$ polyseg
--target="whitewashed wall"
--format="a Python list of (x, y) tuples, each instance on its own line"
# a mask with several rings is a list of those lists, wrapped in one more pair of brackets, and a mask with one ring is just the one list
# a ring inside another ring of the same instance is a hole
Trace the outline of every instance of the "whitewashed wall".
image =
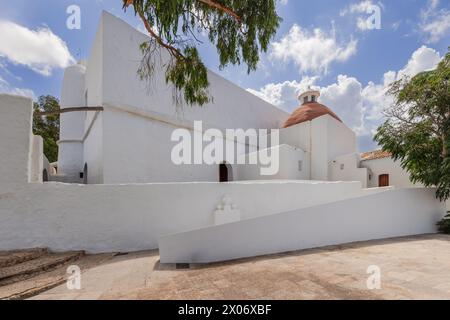
[[(93, 43), (87, 63), (86, 70), (85, 80), (86, 84), (87, 98), (88, 106), (102, 106), (103, 102), (103, 76), (104, 64), (103, 55), (105, 54), (103, 34), (104, 28), (104, 14), (102, 14), (98, 28), (94, 38)], [(88, 123), (90, 119), (86, 119), (86, 123)]]
[(18, 184), (28, 182), (30, 174), (30, 144), (32, 140), (31, 126), (32, 124), (32, 101), (28, 98), (10, 95), (0, 94), (0, 168), (1, 172), (0, 177), (0, 183), (7, 184)]
[(100, 184), (104, 183), (104, 161), (105, 157), (103, 149), (104, 149), (104, 142), (103, 119), (103, 112), (89, 112), (87, 118), (89, 121), (86, 128), (90, 128), (86, 135), (83, 146), (84, 150), (84, 159), (83, 170), (84, 168), (84, 164), (88, 164), (88, 184)]
[(42, 137), (33, 135), (32, 140), (30, 158), (30, 177), (29, 182), (43, 182), (44, 159), (45, 158), (44, 153), (44, 143)]
[[(103, 149), (103, 118), (102, 113), (87, 112), (85, 120), (84, 130), (83, 157), (83, 170), (84, 164), (88, 163), (88, 183), (99, 184), (103, 183), (103, 162), (104, 158)], [(104, 52), (103, 29), (104, 27), (102, 21), (102, 16), (93, 44), (87, 64), (85, 79), (86, 83), (87, 106), (103, 106), (103, 75), (104, 65), (103, 56)]]
[[(283, 144), (270, 148), (270, 151), (262, 150), (256, 153), (258, 155), (262, 153), (271, 155), (274, 153), (278, 153), (278, 158), (272, 158), (273, 163), (276, 163), (276, 159), (278, 159), (278, 172), (274, 175), (261, 175), (261, 169), (271, 167), (268, 165), (264, 165), (260, 163), (256, 165), (246, 164), (247, 165), (238, 165), (237, 168), (238, 176), (239, 180), (310, 180), (310, 155), (301, 149), (293, 147), (292, 146)], [(247, 155), (247, 164), (249, 160)], [(258, 158), (261, 159), (259, 155)]]
[[(385, 174), (389, 174), (390, 186), (399, 188), (422, 187), (422, 184), (414, 184), (409, 180), (409, 175), (406, 171), (402, 169), (400, 162), (395, 161), (391, 158), (384, 158), (380, 159), (376, 159), (361, 162), (361, 166), (368, 169), (372, 179), (368, 179), (368, 188), (377, 188), (379, 185), (379, 176)], [(450, 210), (450, 200), (446, 202), (446, 207), (449, 212)]]
[[(262, 100), (223, 78), (211, 72), (208, 73), (210, 84), (210, 92), (215, 101), (201, 108), (185, 106), (182, 110), (177, 110), (172, 98), (172, 88), (165, 83), (165, 69), (156, 66), (154, 81), (150, 85), (139, 80), (137, 73), (142, 56), (139, 46), (149, 38), (124, 22), (108, 13), (104, 12), (102, 16), (103, 50), (103, 66), (102, 81), (103, 103), (118, 106), (130, 106), (153, 111), (191, 121), (202, 120), (212, 127), (221, 128), (279, 128), (290, 114)], [(166, 58), (167, 53), (163, 50), (161, 54), (163, 62)]]
[(86, 250), (91, 253), (118, 251), (134, 251), (158, 248), (158, 238), (164, 235), (183, 232), (214, 225), (214, 211), (225, 195), (230, 196), (234, 204), (238, 205), (243, 219), (249, 219), (363, 195), (359, 183), (325, 183), (282, 181), (269, 182), (201, 183), (150, 184), (144, 185), (70, 185), (57, 183), (35, 184), (25, 184), (14, 189), (8, 185), (0, 184), (0, 250), (4, 250), (35, 247), (47, 247), (53, 250)]
[[(31, 117), (32, 103), (30, 99), (4, 95), (0, 95), (0, 161), (5, 165), (0, 166), (0, 251), (36, 247), (47, 247), (55, 251), (84, 250), (94, 253), (113, 251), (134, 251), (156, 248), (161, 236), (212, 226), (214, 222), (214, 211), (225, 196), (231, 197), (233, 204), (240, 207), (242, 219), (251, 219), (323, 204), (362, 196), (367, 193), (358, 182), (337, 183), (292, 181), (216, 183), (182, 183), (119, 185), (73, 185), (57, 183), (28, 183), (31, 158)], [(391, 204), (394, 208), (399, 204), (393, 199)], [(335, 215), (336, 219), (341, 219), (341, 215)], [(374, 189), (377, 193), (386, 191)]]
[[(89, 106), (105, 106), (105, 111), (95, 123), (91, 131), (87, 131), (93, 116), (91, 112), (87, 114), (85, 126), (86, 136), (84, 143), (84, 162), (89, 166), (88, 183), (116, 183), (194, 181), (219, 181), (218, 166), (197, 165), (193, 166), (175, 166), (170, 159), (172, 148), (175, 144), (170, 141), (170, 134), (178, 127), (192, 127), (193, 121), (202, 120), (205, 128), (229, 129), (236, 128), (279, 128), (289, 115), (284, 111), (262, 100), (212, 72), (209, 73), (210, 91), (215, 101), (203, 107), (185, 106), (179, 109), (174, 105), (171, 86), (167, 85), (163, 68), (157, 67), (152, 84), (141, 81), (137, 73), (142, 57), (139, 45), (148, 40), (147, 36), (110, 14), (103, 12), (87, 66), (86, 77), (86, 87)], [(162, 50), (162, 61), (168, 56)]]
[(311, 176), (313, 180), (320, 180), (327, 181), (331, 179), (329, 170), (331, 162), (339, 156), (346, 155), (357, 152), (355, 133), (344, 124), (340, 122), (328, 115), (323, 116), (315, 119), (311, 122)]
[(328, 158), (327, 158), (329, 162), (336, 158), (340, 156), (346, 155), (358, 152), (357, 147), (357, 141), (355, 132), (352, 130), (345, 124), (337, 120), (332, 117), (327, 115), (327, 120), (328, 150)]
[(409, 180), (409, 175), (406, 171), (402, 169), (399, 162), (394, 162), (393, 158), (385, 158), (381, 159), (378, 159), (366, 161), (361, 161), (361, 166), (371, 170), (372, 176), (368, 184), (369, 188), (378, 187), (379, 185), (379, 176), (385, 174), (389, 174), (390, 185), (400, 188), (411, 187), (415, 185)]
[(308, 121), (297, 125), (286, 128), (280, 129), (280, 144), (285, 144), (300, 148), (306, 152), (311, 152), (311, 122)]
[[(345, 174), (339, 173), (333, 167), (333, 161), (340, 157), (352, 154), (356, 154), (357, 150), (355, 133), (344, 124), (340, 122), (328, 115), (324, 115), (309, 122), (302, 123), (291, 127), (280, 130), (280, 143), (290, 145), (304, 150), (309, 158), (310, 168), (310, 178), (314, 180), (329, 181), (327, 180), (361, 181), (365, 187), (365, 178), (360, 178), (365, 175), (361, 170), (357, 170), (359, 163), (352, 164), (353, 170)], [(349, 165), (351, 161), (346, 160)]]
[[(173, 148), (180, 143), (171, 141), (172, 133), (177, 129), (185, 129), (194, 137), (194, 124), (187, 121), (178, 121), (173, 118), (131, 107), (119, 108), (106, 105), (102, 115), (103, 123), (103, 147), (103, 183), (107, 184), (122, 183), (178, 182), (191, 182), (198, 181), (219, 182), (219, 165), (195, 164), (176, 165), (171, 158)], [(248, 141), (244, 144), (218, 138), (222, 141), (225, 150), (227, 142), (234, 146), (235, 159), (240, 152), (249, 152), (257, 149), (257, 145), (250, 145)], [(194, 139), (191, 140), (191, 160), (193, 164), (194, 159)], [(196, 132), (203, 136), (208, 127), (204, 127), (202, 132)], [(201, 147), (205, 147), (210, 143), (200, 142)], [(226, 155), (224, 151), (224, 156), (219, 162), (226, 161)], [(218, 137), (212, 137), (214, 140)]]
[(161, 263), (208, 263), (304, 249), (362, 241), (430, 233), (436, 232), (436, 222), (442, 218), (444, 211), (444, 204), (437, 201), (435, 197), (435, 189), (402, 189), (389, 191), (377, 194), (294, 211), (290, 212), (237, 222), (169, 236), (162, 237), (159, 243)]
[(363, 188), (367, 188), (369, 176), (367, 168), (360, 168), (360, 155), (355, 153), (338, 157), (330, 163), (330, 169), (329, 167), (330, 177), (331, 181), (361, 181)]

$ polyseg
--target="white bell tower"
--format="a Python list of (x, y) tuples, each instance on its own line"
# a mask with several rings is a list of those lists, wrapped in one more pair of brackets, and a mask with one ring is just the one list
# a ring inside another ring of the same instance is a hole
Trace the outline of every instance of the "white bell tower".
[[(85, 124), (86, 112), (72, 112), (61, 114), (60, 121), (60, 134), (58, 164), (58, 176), (63, 176), (70, 181), (79, 181), (80, 172), (83, 172), (84, 161), (83, 150), (83, 140), (85, 129)], [(61, 109), (67, 108), (86, 107), (86, 93), (85, 82), (86, 66), (82, 61), (77, 64), (69, 67), (65, 70), (62, 88), (61, 99)]]
[(311, 87), (308, 87), (308, 90), (300, 95), (298, 99), (299, 99), (302, 105), (309, 103), (317, 103), (320, 96), (320, 91), (311, 89)]

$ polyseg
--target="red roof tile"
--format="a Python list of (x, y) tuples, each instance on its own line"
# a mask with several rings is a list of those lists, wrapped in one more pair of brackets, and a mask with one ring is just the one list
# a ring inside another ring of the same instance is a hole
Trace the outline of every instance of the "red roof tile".
[(361, 160), (364, 161), (374, 160), (379, 159), (388, 158), (392, 156), (392, 154), (388, 152), (381, 150), (375, 150), (377, 151), (373, 151), (364, 153), (361, 154)]

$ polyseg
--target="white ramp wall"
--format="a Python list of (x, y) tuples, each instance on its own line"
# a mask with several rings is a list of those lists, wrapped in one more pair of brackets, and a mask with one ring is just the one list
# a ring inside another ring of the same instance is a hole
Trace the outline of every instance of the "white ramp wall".
[(158, 240), (161, 236), (210, 226), (214, 225), (214, 212), (225, 195), (229, 196), (234, 204), (239, 206), (243, 220), (363, 195), (358, 183), (309, 183), (281, 181), (278, 182), (226, 183), (188, 183), (125, 185), (72, 185), (56, 183), (36, 184), (28, 184), (15, 188), (0, 183), (0, 251), (36, 247), (47, 247), (55, 251), (84, 250), (94, 253), (123, 251), (128, 252), (158, 248)]
[(429, 189), (401, 189), (314, 207), (213, 227), (161, 238), (160, 243), (161, 263), (207, 263), (318, 247), (355, 242), (436, 232), (436, 222), (442, 218), (444, 211), (444, 204), (437, 201), (435, 197), (435, 190)]

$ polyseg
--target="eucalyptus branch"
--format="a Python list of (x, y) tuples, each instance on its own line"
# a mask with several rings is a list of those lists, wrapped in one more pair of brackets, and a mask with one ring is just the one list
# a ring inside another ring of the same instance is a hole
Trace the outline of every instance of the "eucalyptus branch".
[(196, 104), (201, 106), (212, 100), (207, 93), (209, 85), (208, 72), (200, 56), (197, 45), (203, 43), (199, 33), (206, 31), (208, 40), (217, 48), (221, 69), (229, 64), (234, 65), (246, 64), (249, 72), (256, 69), (260, 58), (259, 51), (267, 51), (270, 42), (279, 26), (281, 19), (277, 14), (275, 0), (249, 0), (245, 1), (227, 0), (122, 0), (124, 11), (130, 6), (134, 7), (135, 14), (139, 17), (152, 41), (142, 44), (141, 48), (144, 52), (144, 60), (141, 65), (140, 73), (146, 78), (151, 78), (155, 67), (149, 54), (149, 46), (157, 45), (168, 52), (172, 59), (163, 65), (166, 69), (166, 82), (174, 85), (174, 100), (177, 105), (180, 101), (180, 93), (184, 94), (185, 101), (191, 105)]
[(205, 4), (209, 6), (217, 9), (233, 17), (237, 22), (241, 23), (241, 17), (232, 10), (231, 9), (224, 6), (223, 6), (215, 1), (211, 0), (197, 0), (200, 2)]

